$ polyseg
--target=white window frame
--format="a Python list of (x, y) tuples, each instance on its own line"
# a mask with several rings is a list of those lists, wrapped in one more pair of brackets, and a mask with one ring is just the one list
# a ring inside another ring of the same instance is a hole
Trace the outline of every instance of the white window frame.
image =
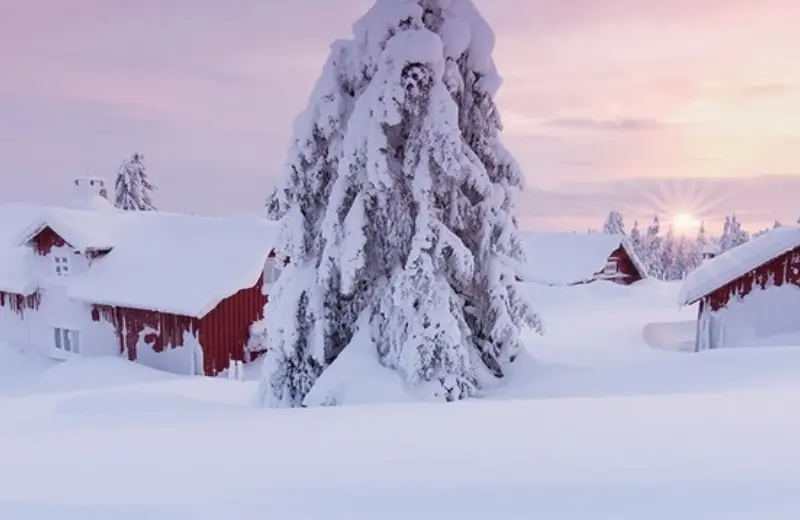
[(607, 261), (606, 265), (603, 271), (606, 274), (616, 274), (619, 272), (619, 268), (618, 263), (616, 260), (607, 260)]
[(62, 277), (68, 277), (70, 274), (71, 268), (68, 256), (64, 255), (54, 255), (53, 258), (54, 266), (54, 270), (56, 275)]
[(272, 284), (276, 282), (280, 277), (283, 269), (279, 265), (276, 257), (272, 257), (267, 260), (264, 271), (264, 282), (267, 284)]
[(54, 346), (56, 351), (73, 354), (80, 354), (81, 350), (80, 339), (80, 335), (78, 331), (56, 327), (53, 328)]

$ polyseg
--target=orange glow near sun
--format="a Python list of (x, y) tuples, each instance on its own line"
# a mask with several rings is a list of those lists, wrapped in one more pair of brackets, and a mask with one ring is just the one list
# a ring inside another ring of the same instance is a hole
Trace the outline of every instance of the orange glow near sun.
[(700, 226), (701, 224), (699, 220), (691, 214), (687, 212), (679, 212), (672, 216), (671, 223), (676, 233), (684, 234), (696, 231)]

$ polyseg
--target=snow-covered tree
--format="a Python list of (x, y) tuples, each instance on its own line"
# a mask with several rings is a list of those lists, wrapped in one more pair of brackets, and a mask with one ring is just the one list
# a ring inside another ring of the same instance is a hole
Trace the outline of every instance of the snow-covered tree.
[(703, 262), (703, 255), (706, 248), (710, 241), (706, 231), (704, 222), (701, 222), (694, 243), (690, 249), (690, 255), (688, 265), (688, 272), (698, 267)]
[(644, 242), (643, 237), (639, 228), (638, 220), (636, 220), (628, 236), (628, 240), (634, 251), (638, 257), (644, 261), (645, 257), (646, 257), (644, 249)]
[(662, 271), (661, 279), (666, 280), (674, 280), (679, 278), (676, 266), (678, 262), (677, 257), (678, 250), (673, 227), (669, 226), (667, 233), (662, 239), (658, 259), (659, 267)]
[(131, 158), (123, 163), (117, 175), (115, 183), (115, 207), (124, 210), (156, 210), (150, 194), (157, 188), (150, 183), (144, 163), (144, 156), (139, 153), (134, 153)]
[(604, 224), (603, 232), (609, 234), (620, 234), (625, 235), (625, 231), (624, 220), (622, 214), (617, 211), (613, 210), (609, 212), (609, 213)]
[(509, 267), (509, 261), (520, 264), (525, 259), (514, 213), (514, 197), (524, 186), (524, 178), (519, 166), (500, 140), (502, 122), (494, 98), (502, 82), (492, 57), (495, 39), (492, 29), (478, 11), (471, 0), (422, 0), (421, 4), (426, 10), (426, 26), (439, 34), (444, 44), (444, 81), (458, 108), (459, 127), (463, 139), (468, 146), (467, 157), (473, 163), (472, 153), (488, 176), (490, 193), (481, 196), (473, 186), (463, 190), (474, 207), (469, 213), (467, 231), (457, 233), (476, 258), (472, 289), (463, 289), (468, 311), (466, 317), (482, 360), (497, 377), (505, 373), (504, 366), (513, 360), (520, 348), (519, 335), (521, 327), (530, 327), (538, 333), (543, 331), (539, 318), (521, 293), (514, 270)]
[(388, 39), (398, 31), (410, 28), (418, 7), (397, 1), (390, 5), (384, 2), (375, 5), (354, 26), (354, 39), (335, 42), (309, 99), (308, 107), (297, 117), (287, 158), (285, 185), (274, 190), (267, 201), (267, 217), (282, 224), (276, 251), (292, 260), (272, 290), (270, 310), (265, 317), (261, 338), (254, 342), (254, 349), (265, 344), (271, 346), (264, 359), (260, 391), (260, 401), (269, 406), (300, 406), (303, 399), (323, 370), (349, 343), (358, 313), (352, 298), (343, 296), (335, 272), (323, 279), (317, 276), (323, 260), (324, 241), (322, 227), (333, 185), (336, 181), (343, 152), (342, 144), (355, 103), (375, 73), (377, 60)]
[(397, 371), (423, 394), (449, 400), (472, 396), (481, 383), (482, 370), (501, 376), (518, 351), (521, 326), (538, 327), (538, 319), (517, 289), (515, 263), (523, 259), (513, 215), (512, 192), (521, 186), (522, 174), (498, 140), (499, 120), (491, 97), (497, 83), (491, 60), (491, 31), (468, 0), (380, 0), (354, 27), (355, 38), (336, 45), (304, 115), (296, 125), (286, 186), (273, 194), (268, 205), (271, 218), (282, 220), (281, 250), (293, 260), (273, 289), (265, 331), (271, 350), (265, 355), (260, 399), (270, 406), (299, 406), (320, 373), (349, 345), (359, 327), (368, 328), (380, 363)]
[(741, 228), (741, 224), (737, 220), (736, 215), (726, 217), (723, 227), (723, 231), (719, 243), (722, 253), (750, 240), (747, 232)]
[(656, 214), (653, 221), (648, 227), (644, 240), (644, 249), (645, 255), (643, 259), (648, 269), (648, 274), (654, 278), (659, 279), (664, 279), (664, 267), (662, 263), (661, 251), (662, 247), (662, 239), (659, 234), (660, 232), (660, 218)]

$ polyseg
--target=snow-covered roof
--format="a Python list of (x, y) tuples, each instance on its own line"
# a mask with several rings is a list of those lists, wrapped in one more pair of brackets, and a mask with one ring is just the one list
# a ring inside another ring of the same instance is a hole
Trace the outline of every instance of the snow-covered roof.
[(679, 305), (687, 305), (695, 302), (719, 288), (788, 251), (800, 246), (800, 226), (794, 225), (788, 225), (779, 227), (731, 249), (705, 262), (689, 274), (683, 283), (679, 296)]
[(214, 218), (146, 211), (148, 212), (121, 212), (114, 219), (118, 228), (114, 245), (110, 253), (96, 260), (85, 274), (74, 277), (68, 288), (68, 295), (72, 298), (94, 303), (148, 309), (200, 318), (213, 309), (219, 302), (241, 290), (252, 286), (262, 274), (265, 263), (274, 245), (276, 230), (274, 225), (261, 218), (245, 216)]
[(28, 248), (22, 248), (17, 245), (19, 237), (35, 219), (46, 210), (43, 206), (21, 203), (8, 203), (0, 205), (0, 291), (25, 295), (35, 292), (36, 285), (30, 259), (33, 254)]
[(720, 246), (716, 243), (710, 242), (706, 244), (701, 248), (701, 254), (712, 255), (716, 255), (720, 254), (721, 250)]
[(0, 290), (21, 294), (31, 294), (39, 284), (32, 269), (32, 250), (24, 245), (38, 232), (47, 226), (78, 250), (111, 250), (108, 254), (94, 260), (87, 271), (71, 275), (66, 287), (67, 295), (74, 299), (93, 303), (154, 310), (199, 318), (213, 309), (222, 300), (255, 283), (261, 275), (266, 261), (273, 248), (277, 232), (275, 225), (264, 219), (251, 216), (216, 218), (151, 211), (134, 212), (114, 211), (102, 212), (20, 204), (0, 204)]
[(521, 235), (527, 259), (523, 272), (524, 278), (528, 281), (558, 285), (568, 285), (592, 280), (596, 274), (603, 270), (610, 255), (622, 245), (643, 278), (647, 272), (641, 261), (628, 244), (623, 235), (599, 233), (579, 233), (532, 231), (523, 231)]
[(119, 236), (116, 217), (120, 212), (116, 211), (111, 214), (98, 215), (98, 211), (52, 207), (42, 212), (39, 217), (30, 224), (19, 238), (19, 245), (26, 244), (45, 228), (49, 227), (74, 248), (83, 252), (90, 250), (107, 250), (113, 248), (115, 239)]

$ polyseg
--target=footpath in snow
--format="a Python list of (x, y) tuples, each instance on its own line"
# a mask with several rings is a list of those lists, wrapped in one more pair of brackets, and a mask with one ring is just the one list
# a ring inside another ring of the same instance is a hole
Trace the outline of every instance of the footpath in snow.
[(529, 338), (531, 357), (518, 364), (514, 380), (478, 400), (454, 404), (397, 404), (297, 410), (262, 410), (251, 407), (256, 382), (170, 376), (116, 359), (80, 360), (59, 364), (0, 350), (0, 518), (73, 520), (95, 518), (174, 520), (234, 518), (327, 519), (587, 519), (793, 519), (800, 505), (800, 450), (796, 449), (800, 423), (791, 412), (800, 404), (800, 347), (753, 348), (695, 354), (649, 347), (644, 330), (649, 323), (674, 323), (692, 319), (693, 309), (677, 310), (675, 286), (650, 282), (628, 288), (599, 284), (573, 288), (532, 288), (531, 295), (546, 321), (547, 336)]

